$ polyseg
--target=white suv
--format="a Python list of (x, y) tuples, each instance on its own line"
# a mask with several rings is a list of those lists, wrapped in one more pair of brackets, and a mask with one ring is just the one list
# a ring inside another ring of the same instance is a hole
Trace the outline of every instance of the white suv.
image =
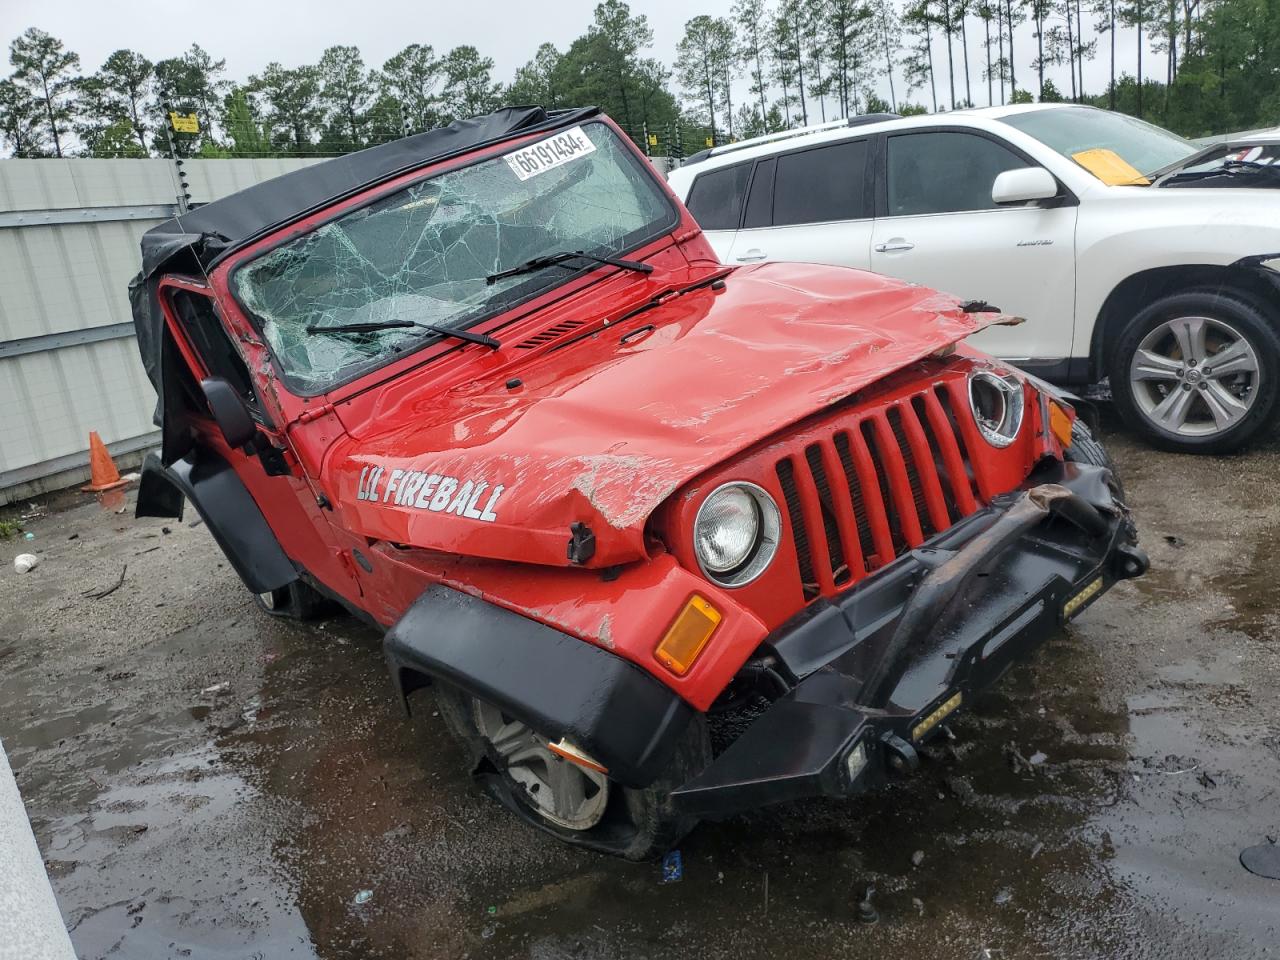
[(1126, 420), (1160, 447), (1218, 453), (1238, 447), (1273, 423), (1280, 390), (1280, 272), (1280, 194), (1280, 168), (1197, 146), (1159, 128), (1123, 115), (1082, 106), (1038, 105), (978, 109), (906, 119), (882, 114), (742, 142), (693, 156), (669, 178), (726, 264), (798, 259), (861, 268), (938, 288), (1025, 318), (1024, 325), (991, 327), (975, 337), (975, 345), (1059, 384), (1087, 384), (1109, 377), (1114, 402)]

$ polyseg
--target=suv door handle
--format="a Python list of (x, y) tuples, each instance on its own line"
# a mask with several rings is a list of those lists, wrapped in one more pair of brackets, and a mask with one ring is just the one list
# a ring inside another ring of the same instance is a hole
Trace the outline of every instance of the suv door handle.
[(875, 245), (874, 250), (880, 253), (905, 252), (914, 249), (914, 244), (902, 238), (892, 238), (891, 240)]
[(751, 248), (742, 255), (736, 258), (738, 262), (745, 263), (766, 260), (767, 254), (758, 248)]

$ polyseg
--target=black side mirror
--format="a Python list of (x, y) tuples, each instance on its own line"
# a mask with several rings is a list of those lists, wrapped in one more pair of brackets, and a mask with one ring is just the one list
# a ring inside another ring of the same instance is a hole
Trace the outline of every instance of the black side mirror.
[(213, 377), (200, 382), (210, 410), (228, 445), (233, 448), (240, 448), (251, 442), (257, 434), (257, 427), (244, 400), (225, 378)]

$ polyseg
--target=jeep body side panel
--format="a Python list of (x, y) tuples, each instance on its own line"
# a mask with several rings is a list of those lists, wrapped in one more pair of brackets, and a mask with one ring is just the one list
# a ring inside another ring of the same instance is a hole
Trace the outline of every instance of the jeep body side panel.
[[(159, 493), (159, 485), (166, 484), (193, 504), (229, 561), (251, 592), (262, 593), (278, 589), (297, 579), (297, 570), (283, 550), (253, 498), (233, 468), (220, 456), (204, 448), (197, 449), (166, 468), (154, 453), (147, 456), (142, 473), (142, 489), (151, 493), (149, 500), (154, 506), (169, 509), (176, 505), (176, 512), (166, 512), (159, 515), (181, 517), (181, 501)], [(139, 516), (155, 515), (145, 509), (140, 495)]]
[(644, 787), (659, 774), (695, 711), (677, 695), (635, 665), (576, 638), (475, 597), (442, 586), (428, 587), (390, 631), (383, 644), (394, 684), (404, 698), (429, 677), (444, 680), (496, 706), (551, 738), (566, 737), (609, 768), (610, 777), (628, 786)]

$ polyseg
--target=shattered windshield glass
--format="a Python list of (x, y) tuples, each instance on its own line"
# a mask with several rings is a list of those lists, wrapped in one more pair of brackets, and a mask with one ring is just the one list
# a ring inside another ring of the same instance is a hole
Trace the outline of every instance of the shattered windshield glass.
[(677, 212), (637, 158), (605, 124), (596, 122), (562, 132), (506, 154), (418, 182), (273, 249), (234, 271), (231, 286), (242, 305), (255, 317), (281, 369), (286, 384), (302, 393), (319, 393), (439, 337), (430, 330), (400, 327), (364, 332), (306, 332), (310, 328), (399, 321), (462, 329), (569, 277), (589, 265), (579, 260), (486, 283), (486, 277), (537, 258), (570, 250), (615, 257), (674, 227)]

